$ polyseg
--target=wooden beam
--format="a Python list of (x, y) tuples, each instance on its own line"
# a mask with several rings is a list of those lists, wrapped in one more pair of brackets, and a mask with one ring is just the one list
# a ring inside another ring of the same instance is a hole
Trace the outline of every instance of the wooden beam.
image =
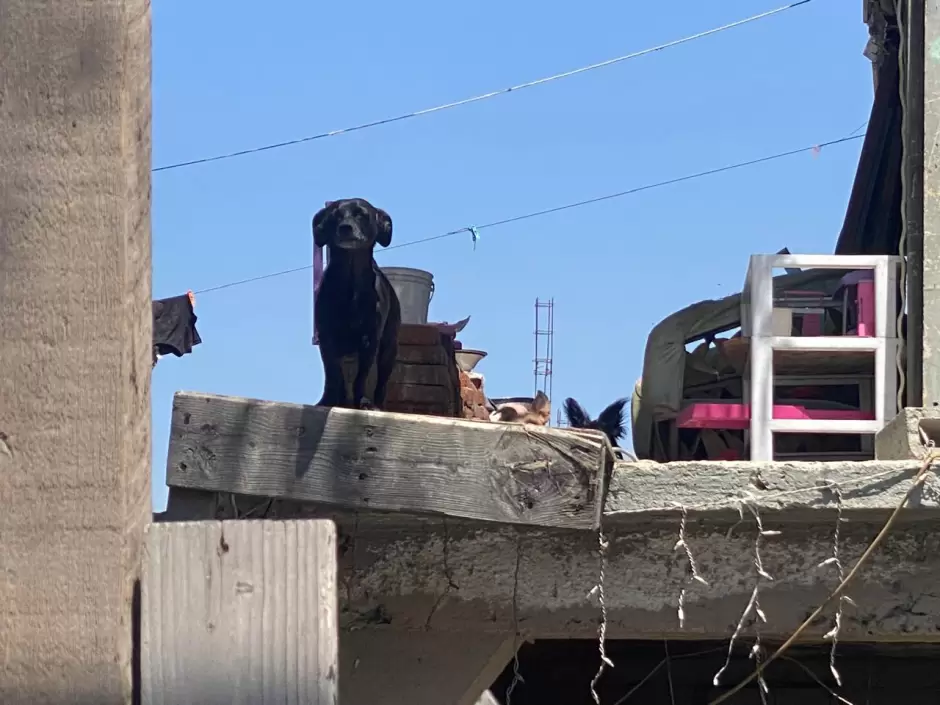
[(499, 705), (489, 689), (503, 671), (508, 663), (513, 659), (522, 641), (514, 632), (503, 640), (500, 646), (486, 662), (481, 669), (462, 697), (457, 701), (456, 705)]
[[(604, 528), (648, 528), (673, 524), (686, 506), (690, 518), (728, 527), (739, 522), (738, 504), (746, 499), (750, 507), (779, 523), (808, 525), (834, 521), (839, 501), (832, 488), (840, 487), (843, 515), (853, 522), (884, 523), (907, 492), (922, 462), (914, 460), (882, 460), (878, 461), (778, 462), (763, 465), (745, 461), (680, 461), (662, 464), (650, 461), (616, 462), (606, 486), (603, 520)], [(350, 512), (308, 501), (273, 500), (262, 497), (171, 487), (166, 512), (156, 515), (156, 521), (244, 518), (331, 518), (340, 523), (351, 516)], [(356, 522), (363, 527), (374, 523), (385, 528), (393, 535), (403, 530), (435, 523), (438, 519), (417, 514), (356, 511)], [(940, 520), (940, 500), (929, 492), (908, 504), (901, 518), (905, 524)], [(482, 529), (499, 529), (465, 521)], [(456, 527), (460, 522), (454, 518), (449, 524)]]
[(151, 6), (149, 0), (58, 1), (0, 0), (0, 503), (0, 664), (0, 703), (8, 705), (61, 703), (115, 705), (131, 702), (135, 665), (133, 615), (144, 527), (151, 517), (150, 379), (152, 342), (150, 202), (151, 150)]
[(167, 468), (168, 486), (315, 502), (346, 508), (438, 514), (495, 522), (581, 529), (591, 529), (599, 522), (605, 476), (612, 461), (606, 441), (601, 436), (538, 427), (411, 415), (315, 407), (195, 393), (179, 393), (175, 396)]
[(147, 532), (142, 592), (142, 705), (229, 705), (233, 703), (281, 703), (285, 705), (336, 705), (338, 688), (338, 644), (336, 531), (332, 521), (307, 520), (301, 521), (182, 522), (150, 525)]
[(514, 634), (508, 630), (486, 633), (480, 631), (419, 629), (406, 632), (393, 629), (344, 630), (340, 632), (340, 705), (475, 705), (478, 698), (496, 679), (513, 657)]

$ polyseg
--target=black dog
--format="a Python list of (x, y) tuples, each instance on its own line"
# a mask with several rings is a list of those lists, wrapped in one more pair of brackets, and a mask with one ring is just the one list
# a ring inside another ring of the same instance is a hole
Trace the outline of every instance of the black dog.
[(616, 400), (603, 410), (596, 420), (592, 420), (584, 408), (573, 398), (567, 398), (564, 403), (565, 412), (570, 426), (574, 428), (584, 428), (602, 431), (609, 439), (612, 445), (616, 448), (618, 440), (625, 435), (624, 409), (627, 399)]
[(392, 239), (392, 220), (386, 212), (373, 206), (364, 199), (355, 198), (330, 202), (313, 217), (314, 245), (329, 247), (329, 261), (316, 297), (315, 310), (321, 357), (324, 365), (325, 389), (319, 405), (366, 409), (384, 407), (388, 381), (396, 362), (401, 313), (399, 300), (392, 286), (372, 258), (375, 243), (387, 248)]

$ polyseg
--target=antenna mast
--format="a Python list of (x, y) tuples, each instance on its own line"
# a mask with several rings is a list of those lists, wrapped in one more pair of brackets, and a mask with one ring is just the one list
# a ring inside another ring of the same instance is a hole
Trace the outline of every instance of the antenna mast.
[(535, 302), (535, 322), (534, 395), (541, 391), (551, 400), (553, 387), (552, 376), (554, 325), (553, 309), (554, 305), (553, 298), (543, 301), (537, 298)]

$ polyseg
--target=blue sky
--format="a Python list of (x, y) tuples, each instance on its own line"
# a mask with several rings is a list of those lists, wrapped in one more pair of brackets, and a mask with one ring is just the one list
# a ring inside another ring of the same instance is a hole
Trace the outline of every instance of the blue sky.
[[(872, 69), (862, 53), (867, 36), (859, 3), (816, 0), (792, 11), (628, 62), (449, 111), (288, 148), (153, 175), (153, 287), (157, 299), (311, 263), (311, 217), (326, 199), (360, 196), (389, 211), (394, 221), (393, 245), (841, 137), (866, 121), (872, 101)], [(283, 0), (260, 11), (257, 2), (154, 3), (154, 167), (264, 145), (450, 102), (661, 44), (777, 7), (780, 0), (652, 3), (592, 0), (571, 5), (487, 0), (455, 4), (418, 0), (399, 4), (368, 0), (331, 4)], [(613, 399), (629, 395), (641, 370), (645, 340), (654, 323), (687, 304), (740, 290), (749, 255), (789, 247), (792, 252), (832, 252), (844, 213), (862, 142), (858, 141), (807, 154), (487, 230), (474, 251), (468, 234), (378, 254), (380, 264), (423, 268), (434, 272), (437, 290), (431, 309), (432, 320), (472, 319), (460, 340), (490, 353), (480, 365), (490, 396), (531, 395), (535, 297), (555, 299), (554, 408), (571, 395), (595, 414)], [(311, 274), (307, 271), (197, 296), (198, 327), (205, 342), (184, 359), (167, 358), (153, 371), (153, 497), (157, 510), (166, 505), (165, 462), (173, 392), (190, 390), (314, 404), (323, 389), (318, 350), (311, 345)]]

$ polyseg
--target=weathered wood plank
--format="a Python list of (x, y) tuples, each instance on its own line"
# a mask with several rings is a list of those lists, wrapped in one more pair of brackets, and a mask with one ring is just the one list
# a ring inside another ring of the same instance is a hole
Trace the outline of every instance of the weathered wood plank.
[(391, 404), (410, 403), (431, 405), (429, 406), (447, 408), (453, 406), (458, 391), (445, 386), (418, 384), (396, 384), (390, 383), (388, 388), (387, 401)]
[(443, 347), (439, 346), (411, 345), (400, 343), (396, 360), (398, 364), (412, 364), (443, 365), (451, 362), (448, 358), (446, 351)]
[(446, 366), (440, 365), (397, 363), (390, 378), (390, 385), (428, 385), (450, 387), (453, 381)]
[(434, 403), (416, 403), (412, 401), (394, 402), (387, 400), (386, 405), (387, 409), (396, 413), (424, 415), (451, 418), (460, 418), (449, 412), (448, 404)]
[(324, 503), (345, 508), (440, 514), (487, 521), (578, 529), (593, 528), (599, 520), (605, 473), (612, 461), (602, 437), (531, 426), (484, 423), (464, 420), (308, 406), (184, 392), (175, 395), (166, 481), (169, 486)]
[[(868, 523), (876, 532), (898, 505), (920, 467), (921, 461), (902, 461), (753, 463), (745, 461), (688, 461), (659, 464), (651, 461), (617, 462), (607, 483), (603, 520), (605, 528), (631, 529), (673, 526), (685, 505), (691, 519), (727, 529), (739, 523), (738, 502), (743, 499), (765, 519), (790, 526), (826, 524), (834, 523), (839, 502), (830, 485), (841, 487), (843, 516), (856, 526)], [(352, 514), (313, 502), (272, 501), (263, 498), (170, 487), (167, 511), (158, 517), (162, 522), (215, 518), (264, 517), (282, 519), (331, 518), (342, 526)], [(355, 511), (355, 523), (361, 528), (376, 527), (394, 534), (406, 530), (439, 525), (440, 519), (426, 515)], [(915, 494), (897, 521), (905, 527), (940, 520), (940, 498), (930, 490)], [(449, 519), (449, 526), (481, 529), (483, 525), (471, 520)]]
[(338, 646), (336, 528), (331, 520), (295, 521), (187, 522), (154, 524), (148, 527), (142, 586), (142, 705), (229, 705), (233, 703), (279, 703), (283, 705), (335, 705), (337, 696)]
[(422, 324), (402, 324), (399, 330), (398, 340), (399, 344), (425, 346), (438, 346), (441, 344), (442, 334), (436, 325)]

